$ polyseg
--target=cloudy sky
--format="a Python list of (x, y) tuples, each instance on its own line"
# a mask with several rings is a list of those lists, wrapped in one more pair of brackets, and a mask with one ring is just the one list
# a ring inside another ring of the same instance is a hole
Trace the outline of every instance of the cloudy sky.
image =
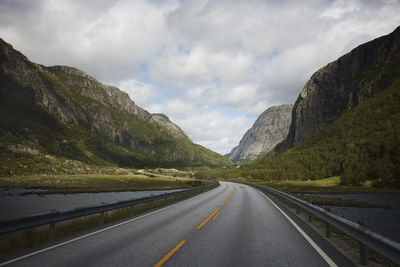
[(154, 113), (162, 112), (181, 127), (194, 141), (222, 154), (229, 152), (238, 142), (260, 113), (272, 105), (293, 103), (307, 80), (313, 72), (360, 44), (393, 31), (400, 23), (400, 2), (395, 0), (350, 0), (324, 1), (210, 0), (177, 1), (159, 0), (103, 0), (81, 1), (53, 0), (0, 0), (0, 36), (34, 61), (46, 65), (67, 65), (79, 68), (103, 82), (117, 86), (128, 93), (138, 105)]

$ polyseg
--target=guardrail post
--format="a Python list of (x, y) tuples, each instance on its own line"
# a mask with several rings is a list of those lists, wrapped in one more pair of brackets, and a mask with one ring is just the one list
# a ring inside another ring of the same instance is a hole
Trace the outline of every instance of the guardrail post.
[(130, 208), (130, 216), (133, 216), (134, 214), (134, 205), (131, 205)]
[(359, 244), (360, 248), (360, 261), (362, 265), (368, 265), (368, 249), (365, 245), (360, 242)]
[(49, 241), (53, 240), (54, 239), (55, 227), (55, 222), (53, 222), (49, 224)]
[(167, 198), (164, 198), (164, 205), (168, 204), (167, 203)]
[(325, 225), (326, 223), (326, 237), (329, 238), (331, 237), (331, 225), (330, 224), (326, 222)]
[(104, 214), (105, 216), (104, 212), (102, 212), (100, 213), (99, 224), (102, 225), (104, 224)]
[(154, 205), (153, 206), (154, 201), (150, 201), (150, 210), (152, 210)]
[(313, 219), (312, 220), (312, 215), (311, 211), (308, 215), (308, 222), (311, 223), (312, 223)]

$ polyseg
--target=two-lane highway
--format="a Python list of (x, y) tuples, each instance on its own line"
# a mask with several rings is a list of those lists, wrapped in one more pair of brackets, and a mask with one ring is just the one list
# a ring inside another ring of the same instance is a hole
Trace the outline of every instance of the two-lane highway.
[(221, 186), (188, 200), (100, 229), (72, 239), (53, 244), (48, 247), (14, 258), (2, 259), (11, 266), (167, 266), (334, 266), (339, 263), (351, 264), (342, 258), (334, 259), (315, 242), (291, 219), (287, 217), (283, 211), (260, 192), (248, 186), (234, 183), (221, 182)]

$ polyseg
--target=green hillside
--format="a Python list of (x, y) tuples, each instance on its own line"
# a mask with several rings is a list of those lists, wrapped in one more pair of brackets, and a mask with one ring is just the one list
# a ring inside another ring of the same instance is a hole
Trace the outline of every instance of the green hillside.
[[(240, 177), (262, 179), (283, 179), (312, 180), (336, 176), (340, 176), (342, 185), (359, 185), (368, 180), (375, 187), (383, 186), (400, 187), (400, 42), (400, 27), (391, 34), (384, 36), (362, 45), (316, 72), (306, 84), (305, 88), (299, 96), (293, 112), (297, 117), (291, 127), (292, 136), (282, 143), (277, 145), (274, 150), (253, 162), (236, 169), (221, 171), (203, 169), (197, 175), (204, 176), (231, 178)], [(299, 145), (288, 146), (288, 140), (294, 143), (295, 135), (300, 133)], [(309, 136), (309, 129), (313, 129), (314, 133)]]
[(400, 187), (400, 79), (396, 78), (391, 85), (371, 98), (366, 100), (352, 111), (344, 113), (338, 120), (309, 139), (305, 143), (283, 152), (271, 152), (254, 164), (245, 165), (237, 169), (221, 170), (215, 170), (204, 168), (197, 173), (197, 177), (232, 178), (240, 177), (270, 180), (281, 179), (312, 180), (335, 176), (341, 176), (341, 184), (348, 185), (358, 185), (367, 180), (372, 180), (372, 185), (378, 187), (383, 186)]
[(334, 123), (314, 136), (303, 144), (279, 154), (271, 155), (252, 167), (256, 169), (254, 174), (259, 178), (296, 179), (316, 179), (340, 175), (342, 184), (351, 184), (356, 185), (367, 180), (374, 180), (375, 185), (400, 185), (400, 79), (396, 79), (389, 87), (372, 98), (367, 100), (353, 110), (344, 114)]
[(94, 165), (103, 165), (140, 168), (151, 167), (186, 167), (232, 165), (228, 159), (199, 145), (193, 143), (180, 128), (171, 122), (165, 115), (151, 114), (136, 105), (127, 94), (114, 87), (102, 84), (93, 78), (79, 70), (73, 68), (60, 66), (52, 67), (44, 67), (31, 62), (8, 44), (0, 39), (0, 175), (39, 173), (52, 168), (59, 172), (66, 168), (64, 162), (73, 159), (76, 165), (82, 163)]

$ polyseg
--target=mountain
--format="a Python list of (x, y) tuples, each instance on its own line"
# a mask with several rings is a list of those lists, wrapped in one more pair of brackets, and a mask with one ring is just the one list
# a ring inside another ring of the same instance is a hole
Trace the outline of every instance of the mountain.
[[(14, 157), (17, 161), (26, 159), (26, 155), (20, 151), (37, 151), (41, 154), (75, 160), (91, 164), (145, 167), (163, 166), (168, 167), (230, 165), (230, 161), (221, 155), (193, 143), (183, 131), (163, 114), (151, 114), (134, 103), (126, 93), (113, 86), (103, 84), (79, 69), (65, 66), (46, 67), (32, 62), (6, 42), (0, 39), (0, 155), (2, 160)], [(1, 165), (1, 173), (7, 174), (10, 167)], [(18, 169), (14, 168), (11, 172), (18, 173)]]
[(394, 57), (398, 54), (400, 43), (400, 26), (394, 32), (389, 35), (381, 37), (365, 44), (361, 45), (342, 57), (322, 68), (312, 75), (311, 79), (307, 82), (296, 101), (293, 109), (292, 120), (288, 135), (281, 148), (289, 148), (300, 144), (312, 136), (332, 123), (344, 113), (350, 111), (372, 96), (388, 87), (393, 80), (387, 69), (387, 65), (392, 64)]
[(375, 186), (391, 186), (400, 187), (400, 26), (390, 34), (361, 45), (342, 57), (317, 71), (306, 84), (299, 96), (293, 108), (292, 121), (288, 135), (284, 142), (276, 147), (275, 152), (247, 170), (242, 170), (245, 176), (248, 171), (248, 176), (278, 179), (316, 179), (340, 175), (342, 184), (349, 184), (358, 185), (368, 180)]
[(239, 163), (251, 160), (255, 160), (259, 156), (268, 152), (276, 145), (284, 140), (287, 136), (291, 120), (293, 105), (291, 104), (284, 104), (286, 105), (274, 106), (269, 108), (262, 113), (255, 122), (253, 126), (248, 130), (242, 138), (238, 146), (232, 149), (228, 156), (233, 162)]

